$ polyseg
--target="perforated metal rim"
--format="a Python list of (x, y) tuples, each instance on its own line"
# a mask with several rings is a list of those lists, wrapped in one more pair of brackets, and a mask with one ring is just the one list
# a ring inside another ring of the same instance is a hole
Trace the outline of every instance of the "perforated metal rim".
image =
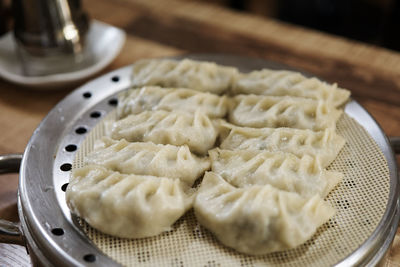
[[(71, 215), (65, 212), (66, 208), (62, 187), (68, 180), (69, 171), (63, 171), (60, 167), (64, 164), (71, 164), (75, 153), (68, 151), (64, 148), (72, 144), (78, 146), (84, 139), (86, 134), (97, 122), (99, 118), (90, 118), (94, 105), (104, 113), (114, 108), (113, 95), (130, 86), (130, 65), (105, 75), (86, 84), (70, 94), (50, 112), (35, 131), (26, 148), (21, 165), (19, 186), (20, 202), (19, 214), (27, 241), (38, 252), (38, 256), (41, 261), (52, 265), (69, 266), (86, 266), (91, 263), (97, 266), (120, 266), (100, 252), (73, 223)], [(51, 232), (53, 228), (63, 228), (64, 234), (58, 237)], [(95, 255), (95, 261), (91, 262), (92, 257), (87, 255)], [(105, 104), (98, 107), (99, 101)], [(117, 82), (114, 77), (119, 77)]]
[[(26, 149), (21, 167), (19, 188), (20, 194), (20, 215), (29, 243), (34, 243), (39, 250), (45, 251), (46, 258), (55, 265), (90, 265), (87, 255), (95, 255), (95, 266), (109, 266), (117, 264), (100, 252), (91, 243), (73, 224), (71, 216), (65, 210), (64, 192), (60, 189), (68, 180), (68, 171), (60, 169), (61, 165), (72, 162), (74, 153), (63, 149), (70, 144), (79, 145), (85, 137), (85, 133), (79, 134), (75, 130), (82, 126), (89, 130), (97, 123), (97, 118), (90, 117), (91, 113), (95, 111), (105, 114), (114, 107), (108, 103), (117, 92), (129, 87), (130, 83), (130, 65), (103, 76), (79, 88), (68, 96), (54, 108), (42, 122), (33, 135)], [(391, 181), (389, 202), (384, 216), (379, 226), (365, 243), (355, 252), (338, 265), (343, 266), (357, 265), (365, 262), (374, 263), (384, 255), (375, 254), (383, 244), (390, 244), (396, 231), (398, 220), (398, 191), (397, 172), (393, 154), (386, 138), (377, 124), (365, 110), (353, 100), (346, 107), (345, 112), (364, 126), (380, 147), (388, 163)], [(263, 60), (223, 55), (188, 55), (194, 59), (215, 61), (218, 63), (238, 66), (244, 71), (266, 67), (281, 69), (287, 68), (276, 63), (272, 64)], [(64, 234), (60, 236), (56, 236), (50, 231), (54, 228), (63, 228)], [(58, 173), (56, 181), (54, 173)], [(112, 79), (118, 75), (119, 79)]]

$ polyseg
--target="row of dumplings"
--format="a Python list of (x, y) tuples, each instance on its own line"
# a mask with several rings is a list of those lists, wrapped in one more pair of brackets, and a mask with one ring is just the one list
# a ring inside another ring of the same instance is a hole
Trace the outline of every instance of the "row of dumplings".
[[(106, 127), (106, 136), (96, 142), (95, 149), (84, 158), (85, 166), (73, 171), (66, 195), (68, 205), (72, 212), (83, 218), (92, 226), (105, 233), (120, 237), (137, 238), (153, 236), (171, 229), (171, 225), (193, 206), (200, 223), (214, 233), (222, 243), (239, 251), (250, 254), (261, 254), (293, 248), (305, 242), (315, 233), (316, 229), (334, 215), (335, 211), (323, 199), (342, 180), (342, 173), (324, 170), (335, 158), (346, 141), (335, 132), (335, 125), (342, 112), (337, 108), (349, 98), (349, 92), (324, 83), (314, 78), (308, 79), (300, 74), (286, 71), (261, 70), (247, 74), (239, 74), (235, 68), (221, 66), (208, 62), (164, 60), (145, 60), (135, 64), (133, 68), (133, 88), (120, 94), (116, 121)], [(204, 177), (199, 188), (193, 188), (193, 184), (199, 177)]]
[[(272, 129), (283, 132), (288, 128), (305, 130), (309, 135), (316, 135), (317, 131), (334, 132), (336, 123), (342, 112), (323, 101), (316, 101), (304, 98), (249, 95), (239, 95), (232, 97), (223, 96), (186, 89), (163, 88), (154, 86), (145, 86), (140, 89), (128, 90), (121, 97), (121, 105), (118, 109), (118, 122), (114, 124), (110, 134), (115, 140), (124, 138), (129, 141), (151, 141), (159, 143), (178, 145), (187, 144), (193, 152), (203, 155), (214, 146), (218, 133), (218, 126), (223, 124), (221, 118), (228, 116), (228, 120), (235, 126)], [(247, 129), (248, 133), (255, 130)]]
[(262, 95), (303, 97), (318, 100), (322, 100), (331, 103), (334, 107), (338, 107), (345, 103), (350, 95), (349, 91), (344, 89), (338, 88), (336, 84), (332, 85), (321, 81), (316, 78), (308, 78), (297, 72), (281, 70), (273, 70), (267, 69), (259, 70), (248, 73), (240, 73), (236, 68), (218, 65), (212, 62), (204, 62), (185, 59), (180, 61), (174, 60), (142, 60), (134, 64), (132, 81), (133, 87), (140, 87), (150, 85), (156, 85), (164, 87), (172, 87), (189, 88), (218, 95), (227, 94), (235, 95), (240, 94), (249, 94)]

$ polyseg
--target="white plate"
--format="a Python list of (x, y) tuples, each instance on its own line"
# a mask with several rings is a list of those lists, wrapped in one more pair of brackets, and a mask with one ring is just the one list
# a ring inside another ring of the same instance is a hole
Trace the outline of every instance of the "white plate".
[(93, 54), (90, 56), (86, 56), (83, 58), (90, 58), (92, 63), (88, 63), (88, 67), (75, 71), (64, 73), (54, 74), (43, 76), (25, 76), (22, 72), (21, 64), (17, 56), (14, 38), (12, 32), (10, 32), (0, 39), (0, 77), (13, 83), (38, 89), (52, 89), (61, 88), (78, 82), (90, 77), (104, 68), (118, 55), (125, 41), (126, 35), (123, 30), (101, 22), (93, 20), (91, 23), (87, 38), (84, 54)]

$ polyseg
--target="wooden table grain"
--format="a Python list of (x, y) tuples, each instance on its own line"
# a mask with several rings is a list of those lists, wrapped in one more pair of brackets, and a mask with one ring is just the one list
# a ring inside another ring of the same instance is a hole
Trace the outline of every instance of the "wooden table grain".
[[(209, 4), (194, 1), (162, 0), (85, 0), (84, 5), (91, 18), (105, 22), (124, 29), (127, 34), (127, 39), (122, 51), (112, 64), (99, 74), (130, 64), (137, 59), (178, 55), (186, 53), (224, 53), (256, 57), (283, 63), (310, 73), (330, 82), (336, 82), (340, 86), (351, 90), (352, 96), (368, 110), (381, 126), (388, 136), (400, 136), (400, 53), (311, 30), (250, 14), (236, 12)], [(0, 79), (0, 154), (22, 152), (36, 127), (56, 103), (74, 89), (40, 91), (23, 88)], [(1, 175), (0, 180), (0, 217), (17, 221), (16, 206), (17, 175)], [(400, 266), (400, 229), (397, 234), (385, 265), (390, 266)], [(10, 255), (14, 253), (20, 257), (26, 256), (24, 250), (16, 250), (13, 246), (0, 245), (0, 255)], [(396, 157), (399, 164), (400, 157)]]

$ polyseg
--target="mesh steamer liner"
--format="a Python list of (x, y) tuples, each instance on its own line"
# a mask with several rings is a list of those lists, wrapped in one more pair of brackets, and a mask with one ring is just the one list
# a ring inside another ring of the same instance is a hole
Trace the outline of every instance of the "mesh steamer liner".
[[(20, 173), (19, 196), (19, 212), (23, 233), (30, 251), (42, 264), (63, 266), (92, 264), (98, 266), (130, 265), (135, 266), (280, 266), (345, 266), (376, 265), (384, 256), (391, 244), (397, 229), (399, 218), (399, 187), (395, 160), (387, 139), (377, 124), (357, 102), (351, 101), (345, 106), (345, 113), (338, 123), (338, 133), (346, 138), (347, 143), (337, 158), (329, 168), (343, 172), (344, 179), (339, 186), (330, 193), (327, 199), (337, 210), (337, 215), (320, 228), (316, 234), (305, 244), (295, 249), (263, 256), (250, 256), (239, 253), (222, 245), (212, 234), (198, 224), (191, 210), (175, 223), (172, 230), (155, 237), (139, 239), (120, 239), (100, 233), (78, 218), (71, 215), (65, 201), (65, 189), (68, 182), (72, 165), (79, 166), (81, 157), (90, 151), (94, 140), (103, 134), (103, 120), (112, 120), (116, 102), (117, 93), (130, 87), (131, 66), (128, 66), (105, 75), (85, 85), (73, 92), (55, 107), (43, 121), (33, 135), (24, 154)], [(217, 55), (195, 55), (188, 58), (214, 61), (221, 64), (236, 66), (243, 72), (261, 68), (288, 69), (283, 66), (261, 60), (233, 56)]]

